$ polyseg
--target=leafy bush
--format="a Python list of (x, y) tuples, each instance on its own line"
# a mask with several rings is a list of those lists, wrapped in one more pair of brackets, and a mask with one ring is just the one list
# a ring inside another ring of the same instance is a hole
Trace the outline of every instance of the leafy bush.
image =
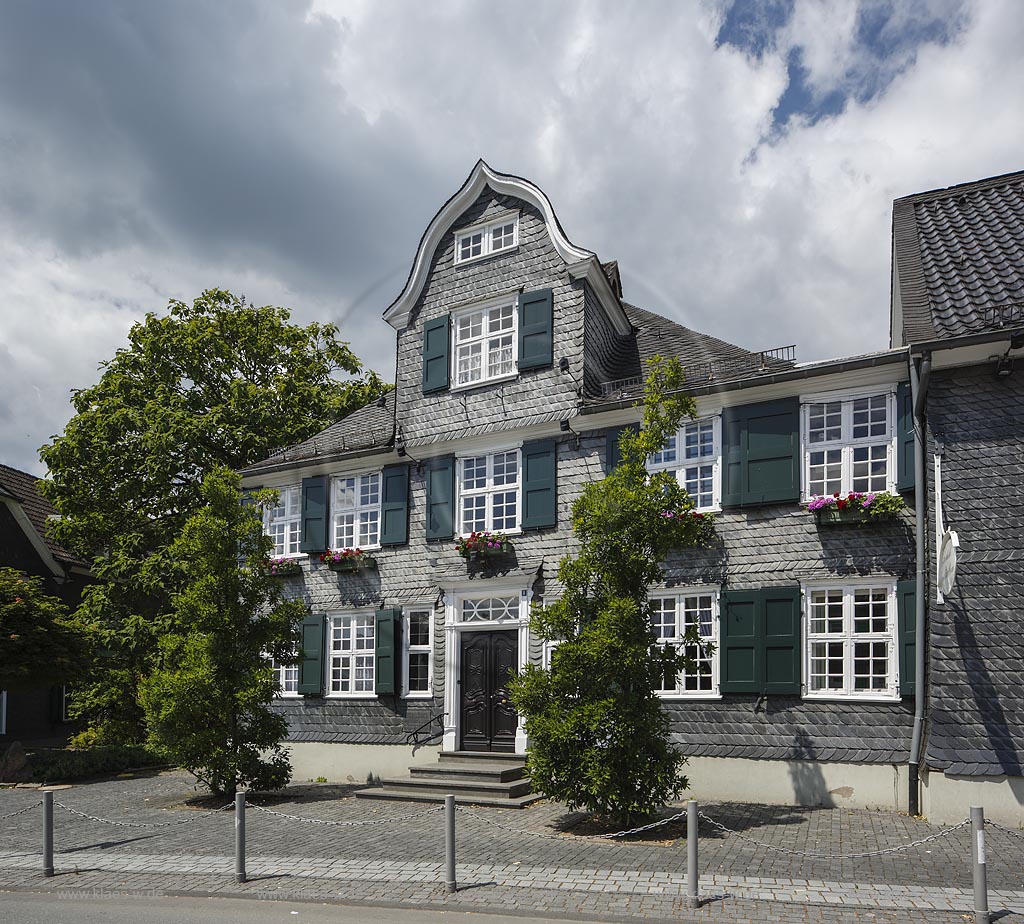
[(42, 783), (52, 783), (86, 778), (106, 774), (123, 772), (130, 769), (159, 766), (166, 764), (166, 759), (152, 750), (141, 745), (105, 746), (81, 750), (69, 748), (59, 749), (39, 749), (28, 753), (34, 781)]

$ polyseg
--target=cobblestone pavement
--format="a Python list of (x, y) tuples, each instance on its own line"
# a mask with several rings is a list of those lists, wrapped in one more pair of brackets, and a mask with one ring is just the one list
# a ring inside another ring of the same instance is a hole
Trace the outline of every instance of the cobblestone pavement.
[[(335, 822), (384, 822), (366, 826), (340, 827), (303, 823), (250, 809), (247, 815), (248, 883), (233, 882), (233, 827), (230, 812), (208, 815), (181, 805), (194, 791), (187, 773), (171, 773), (90, 783), (56, 791), (55, 800), (86, 815), (162, 827), (115, 827), (55, 808), (55, 878), (43, 879), (40, 872), (41, 807), (0, 821), (0, 888), (46, 890), (144, 890), (443, 907), (613, 919), (643, 918), (682, 921), (962, 922), (972, 905), (968, 831), (962, 829), (909, 851), (855, 860), (806, 860), (761, 845), (824, 854), (855, 853), (914, 842), (944, 829), (889, 813), (726, 804), (701, 806), (708, 816), (760, 843), (754, 844), (702, 823), (700, 844), (702, 908), (690, 912), (685, 905), (685, 842), (677, 825), (626, 843), (571, 836), (563, 830), (579, 819), (552, 802), (521, 810), (463, 808), (458, 815), (459, 892), (450, 896), (440, 889), (444, 817), (430, 806), (356, 801), (349, 790), (329, 785), (298, 787), (283, 798), (265, 801), (273, 811)], [(989, 905), (1005, 924), (1024, 924), (1024, 839), (991, 828), (988, 833)], [(0, 790), (0, 816), (27, 807), (41, 799), (36, 790)]]

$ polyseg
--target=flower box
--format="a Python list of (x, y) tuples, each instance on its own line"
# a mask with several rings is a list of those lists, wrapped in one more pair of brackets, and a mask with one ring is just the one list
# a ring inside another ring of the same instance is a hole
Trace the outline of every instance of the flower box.
[(471, 533), (467, 536), (459, 537), (456, 541), (456, 550), (460, 556), (471, 561), (484, 561), (507, 553), (512, 551), (512, 544), (510, 539), (506, 534), (499, 532), (492, 532), (484, 530)]
[(825, 526), (830, 526), (846, 524), (859, 524), (867, 522), (871, 517), (864, 509), (853, 509), (849, 508), (842, 510), (832, 507), (826, 507), (814, 512), (818, 525)]
[(861, 524), (873, 521), (891, 520), (896, 517), (905, 505), (901, 495), (883, 492), (849, 492), (845, 497), (837, 493), (830, 496), (816, 496), (807, 504), (807, 509), (814, 514), (818, 525), (825, 526), (848, 524)]
[(377, 564), (374, 558), (362, 550), (358, 549), (327, 550), (320, 556), (320, 560), (326, 564), (331, 571), (345, 573), (353, 573), (376, 568)]
[(284, 577), (296, 575), (302, 573), (302, 567), (299, 560), (292, 558), (273, 558), (266, 561), (263, 566), (265, 573), (272, 577)]

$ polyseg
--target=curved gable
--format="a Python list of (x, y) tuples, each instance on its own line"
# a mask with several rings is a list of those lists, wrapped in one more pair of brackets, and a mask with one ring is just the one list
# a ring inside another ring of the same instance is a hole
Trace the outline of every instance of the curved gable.
[(595, 283), (603, 306), (621, 332), (626, 333), (630, 327), (620, 302), (608, 283), (595, 254), (572, 243), (562, 230), (549, 199), (537, 186), (525, 179), (496, 172), (480, 159), (463, 185), (440, 209), (422, 236), (410, 274), (402, 292), (384, 313), (384, 319), (399, 331), (407, 326), (410, 313), (427, 281), (432, 255), (454, 223), (477, 199), (486, 187), (499, 194), (516, 197), (534, 206), (543, 217), (554, 248), (570, 268), (575, 278), (585, 277)]

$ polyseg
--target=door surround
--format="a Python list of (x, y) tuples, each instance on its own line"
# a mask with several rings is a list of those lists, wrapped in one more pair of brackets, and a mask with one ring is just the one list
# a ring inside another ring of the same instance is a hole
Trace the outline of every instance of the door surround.
[[(444, 720), (443, 749), (450, 752), (458, 749), (460, 738), (460, 706), (459, 685), (461, 642), (461, 633), (465, 632), (516, 629), (518, 633), (518, 648), (517, 669), (525, 667), (529, 659), (529, 614), (533, 594), (521, 577), (513, 580), (488, 580), (484, 582), (473, 581), (473, 587), (465, 586), (443, 588), (445, 617), (444, 676)], [(492, 598), (508, 598), (513, 596), (518, 600), (517, 613), (502, 618), (467, 621), (461, 618), (464, 601)], [(527, 748), (526, 732), (520, 716), (515, 737), (515, 754), (525, 755)]]

